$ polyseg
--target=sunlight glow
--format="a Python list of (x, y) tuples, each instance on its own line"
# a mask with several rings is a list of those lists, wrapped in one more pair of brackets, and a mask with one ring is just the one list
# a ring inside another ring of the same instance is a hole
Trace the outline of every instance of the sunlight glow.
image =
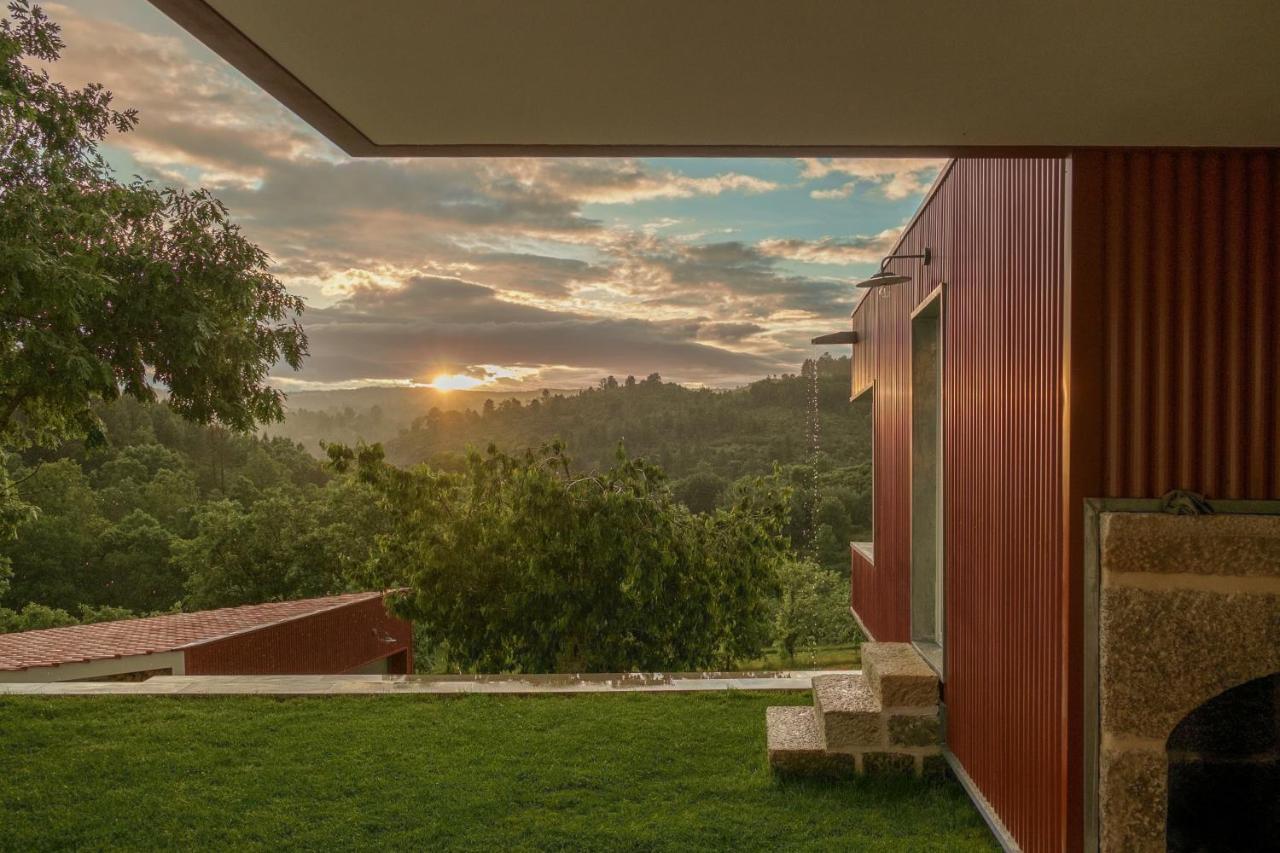
[(466, 390), (484, 384), (486, 380), (482, 378), (460, 374), (443, 374), (435, 377), (427, 386), (439, 391)]

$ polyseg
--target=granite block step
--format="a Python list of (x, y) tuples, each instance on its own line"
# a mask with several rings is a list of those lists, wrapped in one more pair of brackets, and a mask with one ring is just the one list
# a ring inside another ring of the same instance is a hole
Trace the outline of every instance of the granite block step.
[(814, 677), (813, 682), (814, 707), (815, 719), (822, 742), (827, 750), (839, 750), (880, 746), (885, 744), (885, 735), (880, 712), (880, 705), (866, 678), (858, 673)]
[(784, 707), (769, 707), (766, 712), (768, 761), (774, 772), (784, 775), (811, 777), (815, 776), (840, 778), (853, 776), (855, 772), (855, 759), (851, 754), (827, 753), (820, 733), (814, 708), (810, 706), (788, 706)]
[(863, 672), (882, 709), (899, 708), (932, 708), (939, 702), (939, 682), (936, 674), (910, 643), (865, 643), (860, 647)]

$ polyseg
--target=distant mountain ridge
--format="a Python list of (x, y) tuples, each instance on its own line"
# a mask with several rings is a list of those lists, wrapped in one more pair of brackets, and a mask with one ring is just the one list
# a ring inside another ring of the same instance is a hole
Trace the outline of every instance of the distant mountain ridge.
[[(292, 411), (322, 411), (339, 410), (347, 407), (364, 408), (378, 405), (387, 408), (418, 410), (423, 415), (433, 407), (445, 410), (480, 409), (485, 399), (494, 399), (496, 403), (504, 399), (518, 399), (524, 401), (538, 397), (542, 391), (504, 391), (477, 389), (442, 391), (433, 388), (400, 386), (369, 386), (347, 389), (293, 391), (288, 393), (286, 408)], [(567, 394), (575, 392), (563, 389), (551, 393)]]
[(433, 409), (446, 412), (481, 411), (486, 400), (493, 400), (495, 405), (507, 401), (525, 402), (538, 397), (542, 391), (503, 391), (474, 389), (443, 391), (422, 387), (373, 386), (348, 389), (294, 391), (289, 393), (285, 406), (286, 418), (285, 423), (265, 425), (260, 431), (265, 436), (283, 436), (299, 442), (314, 456), (323, 457), (322, 442), (356, 443), (389, 441)]
[[(491, 442), (510, 452), (555, 439), (565, 440), (571, 457), (584, 466), (608, 465), (620, 441), (633, 453), (658, 462), (675, 478), (706, 466), (731, 479), (747, 473), (766, 473), (773, 463), (790, 464), (807, 461), (811, 447), (806, 427), (812, 387), (802, 375), (788, 374), (765, 378), (739, 388), (724, 390), (686, 387), (654, 377), (629, 383), (609, 377), (594, 387), (571, 391), (494, 392), (481, 389), (444, 392), (419, 388), (372, 388), (291, 394), (286, 421), (263, 431), (298, 441), (311, 453), (322, 456), (321, 442), (382, 442), (390, 462), (405, 465), (427, 462), (446, 465), (469, 447), (483, 448)], [(849, 406), (849, 361), (826, 356), (818, 361), (818, 399), (823, 422), (822, 446), (840, 464), (852, 457), (853, 447), (869, 442), (869, 423)]]

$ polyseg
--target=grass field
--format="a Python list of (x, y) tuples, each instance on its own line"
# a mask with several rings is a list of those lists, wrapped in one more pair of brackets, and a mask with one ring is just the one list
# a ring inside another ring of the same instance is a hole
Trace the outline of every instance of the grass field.
[(779, 782), (766, 770), (763, 711), (768, 704), (810, 703), (808, 694), (608, 694), (567, 697), (424, 696), (314, 698), (0, 697), (0, 848), (7, 850), (177, 848), (181, 849), (654, 850), (766, 850), (953, 851), (994, 849), (990, 835), (957, 784), (884, 778), (841, 783)]

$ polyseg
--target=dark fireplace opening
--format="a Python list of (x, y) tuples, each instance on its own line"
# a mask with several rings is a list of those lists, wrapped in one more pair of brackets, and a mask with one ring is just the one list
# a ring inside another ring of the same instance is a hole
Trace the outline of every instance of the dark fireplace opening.
[(1280, 837), (1280, 672), (1234, 687), (1200, 705), (1180, 721), (1167, 740), (1168, 774), (1168, 809), (1167, 838), (1169, 851), (1252, 851), (1273, 849)]

